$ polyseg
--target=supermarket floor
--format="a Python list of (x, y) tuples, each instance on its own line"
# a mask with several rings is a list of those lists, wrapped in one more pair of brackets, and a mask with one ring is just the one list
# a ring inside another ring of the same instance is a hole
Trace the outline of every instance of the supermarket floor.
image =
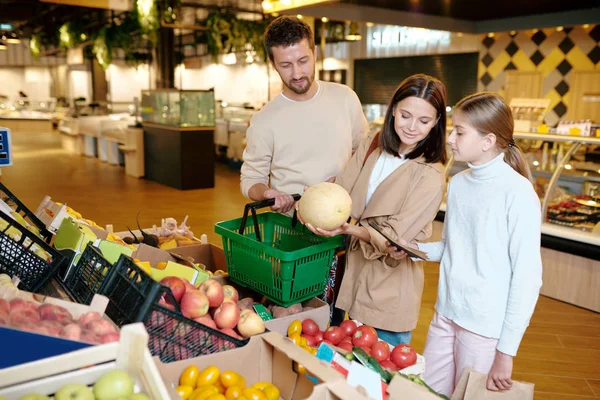
[[(206, 232), (211, 243), (220, 244), (220, 237), (214, 233), (214, 222), (240, 217), (245, 201), (239, 192), (239, 172), (218, 164), (216, 171), (216, 187), (212, 189), (187, 191), (179, 191), (146, 180), (127, 177), (122, 168), (111, 166), (98, 160), (67, 154), (61, 149), (59, 133), (29, 134), (13, 134), (14, 166), (2, 170), (1, 181), (34, 211), (45, 195), (51, 196), (54, 200), (67, 203), (87, 218), (94, 220), (100, 225), (113, 224), (115, 232), (136, 225), (135, 216), (140, 209), (140, 225), (145, 228), (160, 223), (160, 218), (173, 217), (180, 221), (188, 214), (188, 224), (197, 236)], [(541, 296), (537, 307), (514, 364), (514, 379), (536, 383), (536, 400), (600, 399), (600, 314), (595, 313)], [(413, 335), (413, 346), (422, 353), (429, 322), (433, 314), (438, 279), (437, 264), (427, 264), (426, 285), (419, 323)]]

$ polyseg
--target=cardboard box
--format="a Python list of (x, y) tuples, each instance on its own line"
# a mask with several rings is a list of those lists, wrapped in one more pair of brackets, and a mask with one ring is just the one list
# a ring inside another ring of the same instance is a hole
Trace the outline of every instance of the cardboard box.
[(222, 248), (212, 244), (200, 244), (196, 245), (184, 246), (169, 250), (169, 253), (177, 254), (186, 257), (192, 257), (196, 263), (200, 263), (206, 266), (206, 270), (213, 272), (213, 273), (219, 270), (226, 272), (228, 271), (224, 251)]
[(148, 335), (142, 324), (131, 324), (123, 327), (120, 342), (96, 346), (62, 355), (10, 368), (0, 369), (0, 396), (4, 396), (10, 400), (17, 399), (28, 394), (35, 393), (46, 395), (52, 395), (65, 385), (76, 383), (87, 385), (93, 385), (103, 374), (116, 368), (126, 370), (135, 382), (138, 390), (145, 392), (153, 399), (169, 399), (169, 394), (162, 380), (148, 349)]
[(330, 306), (325, 302), (317, 298), (312, 299), (302, 303), (302, 307), (314, 307), (314, 309), (285, 317), (271, 320), (265, 322), (265, 325), (268, 330), (279, 333), (283, 335), (287, 335), (287, 330), (290, 324), (295, 320), (303, 321), (306, 319), (310, 319), (314, 320), (322, 331), (327, 329), (330, 319)]
[[(241, 374), (246, 380), (248, 386), (264, 381), (270, 382), (280, 389), (282, 399), (287, 400), (309, 399), (313, 400), (336, 399), (328, 394), (332, 391), (327, 387), (316, 386), (305, 376), (293, 371), (294, 360), (305, 367), (311, 376), (315, 376), (320, 383), (343, 381), (341, 374), (321, 363), (314, 357), (278, 333), (271, 332), (263, 335), (252, 337), (246, 346), (236, 349), (168, 364), (164, 364), (155, 358), (158, 369), (167, 387), (172, 390), (178, 385), (180, 373), (188, 366), (195, 365), (201, 370), (213, 365), (222, 370), (232, 370)], [(361, 395), (355, 390), (349, 387), (344, 389), (348, 399), (360, 399)], [(172, 398), (177, 400), (177, 396), (173, 391)]]

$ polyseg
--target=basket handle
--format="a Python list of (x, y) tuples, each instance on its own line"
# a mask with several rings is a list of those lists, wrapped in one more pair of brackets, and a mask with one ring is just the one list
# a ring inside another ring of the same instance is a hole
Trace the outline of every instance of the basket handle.
[[(246, 204), (244, 210), (244, 214), (242, 220), (241, 225), (238, 231), (242, 236), (246, 227), (248, 215), (249, 210), (252, 215), (255, 231), (256, 238), (258, 242), (261, 242), (261, 238), (256, 214), (256, 210), (259, 209), (272, 206), (275, 204), (275, 199), (266, 199), (264, 200), (258, 201)], [(298, 220), (296, 210), (294, 210), (292, 221), (292, 227), (296, 226)], [(292, 196), (296, 202), (297, 201), (300, 200), (301, 196), (300, 194), (293, 194)]]

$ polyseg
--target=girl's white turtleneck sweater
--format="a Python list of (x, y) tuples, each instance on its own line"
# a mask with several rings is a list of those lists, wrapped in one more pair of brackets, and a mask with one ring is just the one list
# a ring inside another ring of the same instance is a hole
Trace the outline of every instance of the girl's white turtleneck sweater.
[(419, 243), (418, 248), (428, 253), (430, 261), (441, 261), (438, 295), (436, 306), (437, 312), (465, 329), (486, 337), (499, 339), (497, 350), (509, 355), (515, 356), (534, 310), (542, 282), (542, 267), (540, 247), (541, 235), (541, 219), (540, 202), (531, 183), (504, 161), (504, 152), (500, 155), (483, 165), (471, 167), (451, 178), (448, 190), (446, 214), (442, 241), (431, 243)]

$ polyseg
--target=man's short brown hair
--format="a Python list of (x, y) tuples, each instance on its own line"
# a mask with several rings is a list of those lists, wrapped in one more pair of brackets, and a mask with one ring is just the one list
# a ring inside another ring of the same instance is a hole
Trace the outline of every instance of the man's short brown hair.
[(267, 28), (264, 37), (264, 43), (269, 59), (273, 62), (273, 55), (272, 48), (277, 46), (288, 47), (298, 43), (302, 40), (306, 39), (311, 50), (314, 51), (315, 47), (314, 39), (312, 31), (309, 25), (299, 18), (291, 16), (280, 16), (271, 22)]

